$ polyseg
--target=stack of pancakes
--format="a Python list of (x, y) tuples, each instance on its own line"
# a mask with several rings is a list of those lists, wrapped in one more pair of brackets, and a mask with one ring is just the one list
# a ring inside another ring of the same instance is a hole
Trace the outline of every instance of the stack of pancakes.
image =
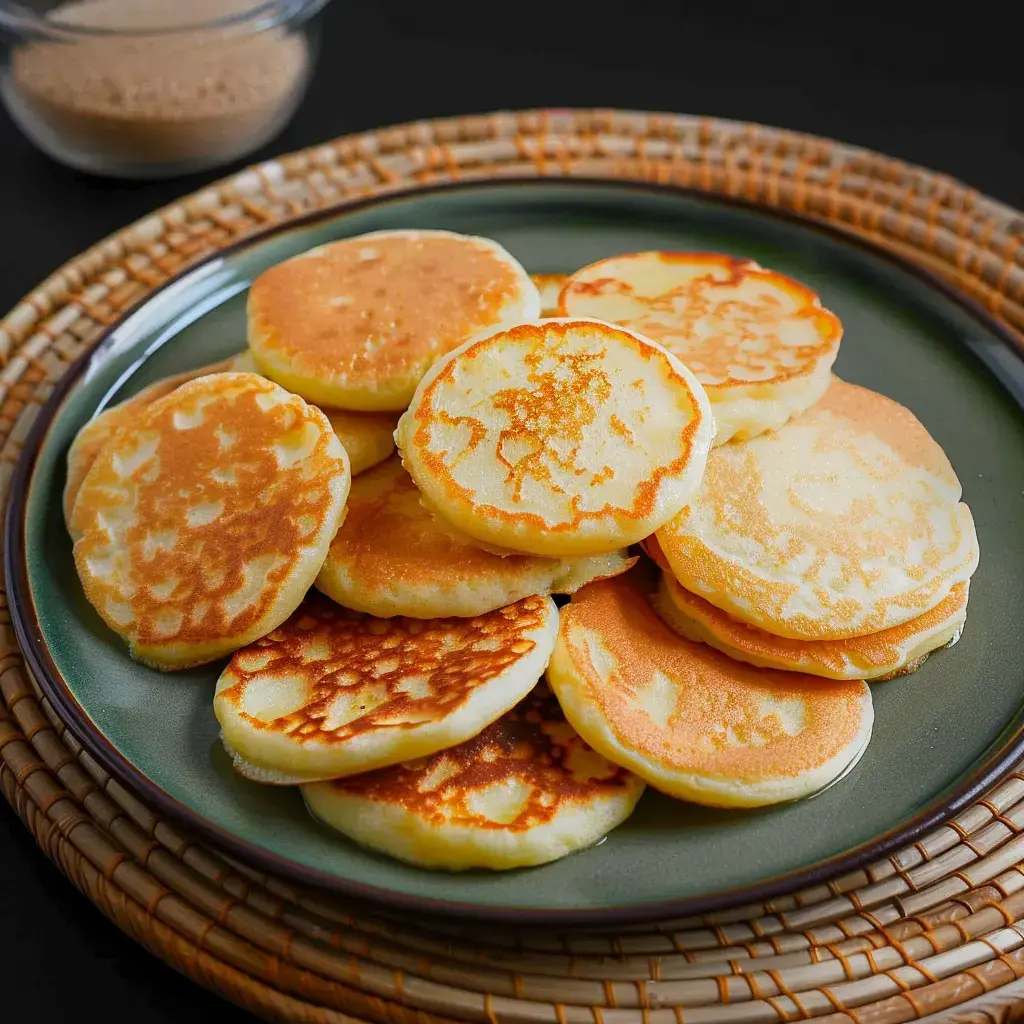
[[(946, 456), (907, 409), (831, 375), (843, 329), (808, 288), (749, 261), (716, 254), (634, 253), (600, 261), (569, 275), (529, 275), (494, 241), (440, 231), (381, 231), (322, 246), (266, 270), (250, 289), (247, 353), (155, 384), (85, 425), (69, 451), (65, 512), (86, 597), (140, 661), (167, 670), (229, 658), (216, 686), (213, 706), (237, 772), (258, 783), (299, 787), (314, 816), (365, 845), (421, 866), (450, 869), (536, 865), (593, 844), (630, 815), (646, 784), (679, 798), (719, 806), (757, 806), (807, 795), (843, 776), (866, 750), (874, 714), (866, 681), (908, 672), (959, 635), (978, 553), (973, 524)], [(559, 611), (551, 595), (573, 595)]]

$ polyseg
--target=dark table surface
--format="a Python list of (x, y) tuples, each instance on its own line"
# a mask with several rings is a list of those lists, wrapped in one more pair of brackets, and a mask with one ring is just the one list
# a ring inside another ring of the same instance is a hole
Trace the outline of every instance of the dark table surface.
[[(879, 22), (791, 5), (701, 5), (629, 0), (613, 23), (597, 15), (604, 5), (537, 3), (490, 5), (454, 1), (438, 4), (333, 0), (324, 20), (324, 50), (308, 99), (288, 129), (253, 161), (346, 133), (424, 117), (534, 106), (608, 106), (690, 112), (748, 120), (826, 135), (949, 173), (1018, 208), (1024, 208), (1024, 79), (1010, 26), (999, 29), (993, 4), (974, 4), (971, 18)], [(8, 806), (0, 799), (0, 976), (4, 1008), (12, 1011), (21, 998), (37, 1023), (69, 1020), (95, 1009), (109, 1021), (239, 1021), (250, 1018), (178, 976), (118, 931), (48, 863)], [(96, 179), (64, 169), (37, 153), (0, 114), (0, 298), (0, 310), (9, 308), (48, 273), (101, 237), (232, 169), (168, 182), (126, 183)]]

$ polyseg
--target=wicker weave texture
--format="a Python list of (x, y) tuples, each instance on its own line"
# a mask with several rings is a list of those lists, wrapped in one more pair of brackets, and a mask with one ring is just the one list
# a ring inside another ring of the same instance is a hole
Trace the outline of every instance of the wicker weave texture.
[[(185, 835), (104, 771), (67, 731), (23, 666), (5, 602), (0, 607), (0, 785), (43, 849), (87, 896), (125, 931), (188, 976), (265, 1018), (284, 1021), (372, 1021), (381, 1024), (710, 1024), (724, 1020), (760, 1024), (808, 1019), (880, 1024), (914, 1021), (1000, 1022), (1024, 1018), (1024, 773), (1016, 770), (972, 807), (918, 842), (860, 871), (764, 904), (696, 918), (617, 928), (561, 931), (390, 917), (252, 870)], [(116, 318), (189, 264), (266, 227), (327, 207), (434, 182), (532, 176), (650, 181), (735, 197), (833, 224), (938, 274), (1007, 323), (1024, 346), (1024, 217), (949, 178), (828, 140), (758, 126), (684, 116), (606, 111), (535, 111), (424, 122), (351, 137), (263, 164), (172, 205), (109, 238), (59, 270), (0, 321), (0, 504), (5, 504), (13, 470), (28, 430), (54, 384)]]

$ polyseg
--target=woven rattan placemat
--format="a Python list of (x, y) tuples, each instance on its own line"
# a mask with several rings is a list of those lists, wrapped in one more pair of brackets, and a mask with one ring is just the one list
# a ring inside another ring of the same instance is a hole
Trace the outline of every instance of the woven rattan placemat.
[[(1017, 768), (979, 802), (920, 841), (868, 868), (765, 904), (653, 925), (572, 931), (389, 917), (263, 874), (228, 860), (159, 817), (84, 752), (28, 677), (3, 602), (0, 659), (0, 779), (4, 793), (49, 856), (99, 908), (148, 949), (203, 985), (270, 1019), (428, 1024), (463, 1020), (492, 1024), (699, 1024), (817, 1019), (882, 1024), (913, 1020), (983, 1022), (1015, 1019), (1024, 993), (1024, 774)], [(426, 183), (514, 176), (584, 177), (651, 181), (733, 196), (831, 223), (939, 274), (1016, 330), (1024, 333), (1024, 217), (947, 177), (853, 147), (770, 128), (696, 117), (605, 111), (549, 111), (499, 114), (419, 123), (348, 137), (261, 165), (194, 194), (102, 242), (55, 273), (0, 322), (0, 504), (4, 502), (25, 434), (54, 384), (112, 321), (190, 263), (253, 233), (308, 212)]]

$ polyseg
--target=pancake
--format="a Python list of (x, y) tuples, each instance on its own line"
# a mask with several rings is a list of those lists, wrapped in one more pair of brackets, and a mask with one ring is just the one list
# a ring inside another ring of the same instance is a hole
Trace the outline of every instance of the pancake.
[(337, 778), (423, 757), (470, 739), (522, 699), (534, 687), (549, 658), (557, 630), (557, 610), (549, 597), (531, 597), (514, 605), (472, 618), (381, 620), (345, 610), (321, 598), (308, 599), (285, 625), (236, 654), (218, 680), (214, 705), (226, 748), (234, 755), (236, 771), (256, 781), (284, 784)]
[(532, 595), (573, 592), (589, 581), (625, 571), (634, 561), (625, 552), (560, 559), (526, 555), (500, 556), (453, 537), (421, 504), (420, 493), (396, 456), (354, 481), (349, 497), (346, 520), (336, 535), (315, 586), (345, 607), (382, 617), (402, 615), (420, 618), (479, 615)]
[(437, 358), (479, 333), (539, 315), (539, 295), (525, 271), (508, 252), (492, 240), (442, 231), (399, 230), (375, 232), (314, 248), (265, 271), (253, 282), (248, 299), (248, 341), (261, 371), (272, 380), (319, 405), (362, 411), (400, 411), (406, 408), (420, 379)]
[(474, 868), (507, 869), (542, 864), (595, 844), (630, 815), (644, 788), (642, 780), (598, 756), (573, 732), (547, 688), (541, 684), (523, 701), (472, 740), (432, 756), (363, 775), (302, 787), (307, 806), (316, 817), (363, 845), (421, 867), (456, 871)]
[(295, 610), (318, 573), (343, 514), (350, 481), (347, 455), (321, 412), (267, 380), (252, 374), (222, 373), (196, 378), (138, 412), (99, 453), (79, 491), (70, 522), (76, 565), (86, 596), (109, 626), (126, 640), (134, 658), (161, 669), (183, 668), (218, 659), (275, 628)]
[(968, 581), (978, 564), (978, 545), (970, 510), (960, 500), (961, 486), (946, 456), (913, 414), (892, 400), (836, 379), (820, 403), (776, 432), (712, 450), (700, 490), (689, 506), (657, 533), (657, 540), (679, 584), (740, 620), (779, 636), (807, 640), (837, 640), (887, 630), (925, 614), (945, 599), (955, 585)]
[(540, 316), (546, 318), (559, 317), (559, 295), (570, 275), (560, 273), (542, 273), (540, 274), (531, 274), (531, 279), (537, 289), (540, 296)]
[(733, 807), (765, 805), (810, 795), (836, 779), (864, 752), (874, 717), (869, 689), (865, 682), (836, 682), (802, 674), (754, 667), (734, 660), (704, 644), (687, 641), (669, 630), (649, 606), (636, 572), (585, 587), (562, 610), (560, 632), (547, 675), (570, 724), (597, 751), (669, 795), (702, 804)]
[(668, 573), (662, 573), (658, 589), (653, 598), (654, 609), (672, 629), (687, 639), (708, 644), (733, 658), (756, 666), (800, 672), (831, 679), (887, 679), (915, 671), (932, 651), (950, 645), (959, 637), (966, 620), (969, 583), (957, 584), (936, 608), (899, 626), (863, 636), (840, 640), (805, 641), (778, 637), (732, 618), (708, 602), (686, 590)]
[(626, 254), (598, 261), (573, 273), (561, 292), (558, 315), (592, 317), (624, 325), (663, 345), (691, 369), (707, 391), (717, 424), (716, 445), (733, 438), (746, 439), (782, 426), (790, 417), (812, 406), (828, 388), (830, 371), (838, 352), (843, 329), (837, 317), (822, 307), (819, 297), (807, 287), (783, 275), (761, 268), (755, 261), (714, 253), (651, 252)]
[(66, 524), (70, 522), (74, 501), (85, 477), (99, 453), (123, 425), (129, 422), (140, 411), (186, 382), (205, 375), (222, 372), (248, 372), (248, 363), (252, 361), (246, 352), (223, 361), (161, 379), (144, 388), (127, 400), (100, 413), (81, 428), (70, 446), (67, 458), (67, 476), (63, 497), (63, 510)]
[(546, 320), (518, 326), (471, 342), (440, 360), (423, 380), (408, 411), (401, 418), (396, 436), (403, 460), (432, 513), (460, 532), (492, 548), (551, 557), (608, 553), (637, 542), (677, 513), (694, 494), (700, 479), (713, 432), (712, 416), (703, 390), (685, 366), (658, 346), (625, 329), (588, 320)]
[(394, 433), (397, 426), (398, 416), (394, 413), (362, 413), (326, 408), (323, 411), (349, 456), (353, 478), (385, 460), (395, 451)]

